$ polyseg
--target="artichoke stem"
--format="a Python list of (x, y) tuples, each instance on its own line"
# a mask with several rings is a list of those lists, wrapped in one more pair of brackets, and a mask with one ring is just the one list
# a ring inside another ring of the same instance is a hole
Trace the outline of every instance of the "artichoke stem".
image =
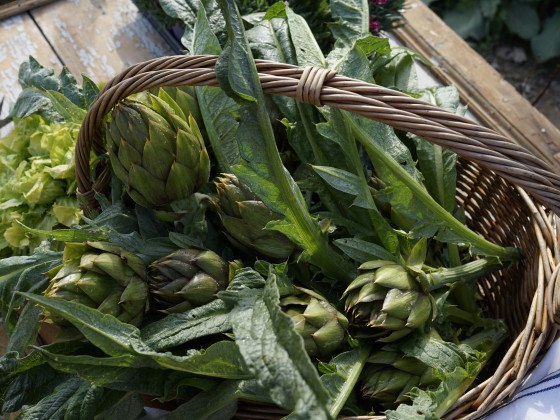
[(447, 268), (432, 273), (424, 274), (420, 274), (420, 277), (429, 284), (429, 289), (434, 290), (448, 284), (459, 281), (466, 282), (494, 272), (502, 267), (495, 258), (482, 258), (457, 267)]

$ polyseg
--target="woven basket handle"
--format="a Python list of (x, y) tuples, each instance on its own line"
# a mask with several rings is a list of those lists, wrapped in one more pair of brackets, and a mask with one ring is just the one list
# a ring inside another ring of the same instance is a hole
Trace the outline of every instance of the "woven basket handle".
[[(263, 91), (267, 93), (283, 95), (320, 106), (326, 105), (346, 110), (389, 125), (398, 129), (416, 134), (494, 172), (530, 193), (535, 199), (560, 216), (560, 177), (544, 162), (504, 137), (465, 118), (396, 91), (339, 75), (333, 71), (320, 68), (303, 68), (292, 65), (262, 60), (255, 60)], [(86, 210), (98, 208), (98, 204), (94, 196), (96, 191), (103, 191), (110, 181), (110, 171), (106, 166), (95, 180), (91, 179), (89, 163), (91, 149), (97, 156), (106, 152), (100, 129), (103, 118), (119, 101), (132, 94), (158, 87), (187, 85), (204, 86), (219, 86), (214, 69), (217, 56), (203, 55), (199, 56), (174, 56), (158, 58), (132, 66), (111, 80), (99, 93), (93, 105), (86, 115), (79, 133), (76, 149), (76, 174), (78, 191)]]

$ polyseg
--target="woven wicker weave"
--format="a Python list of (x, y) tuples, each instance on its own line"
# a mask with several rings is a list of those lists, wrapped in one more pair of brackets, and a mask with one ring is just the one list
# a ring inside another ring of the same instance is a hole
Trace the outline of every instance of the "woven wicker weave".
[[(555, 213), (560, 215), (560, 176), (540, 160), (491, 130), (479, 126), (471, 121), (395, 91), (338, 75), (332, 71), (315, 68), (304, 69), (291, 65), (259, 60), (256, 63), (263, 90), (267, 93), (286, 95), (318, 106), (327, 105), (347, 110), (421, 136), (458, 154), (461, 158), (458, 165), (457, 200), (465, 209), (469, 227), (488, 239), (500, 244), (522, 248), (527, 256), (518, 266), (500, 271), (479, 281), (479, 290), (483, 298), (484, 309), (488, 315), (503, 318), (510, 329), (512, 339), (503, 350), (499, 363), (490, 366), (494, 374), (462, 397), (446, 414), (446, 418), (477, 419), (499, 405), (515, 390), (530, 369), (539, 359), (555, 338), (560, 327), (560, 279), (559, 220)], [(100, 125), (105, 115), (121, 100), (134, 93), (161, 86), (198, 85), (218, 86), (214, 68), (217, 56), (176, 56), (156, 59), (132, 66), (109, 82), (99, 94), (83, 123), (76, 148), (76, 172), (78, 191), (87, 210), (96, 208), (95, 191), (105, 191), (110, 179), (109, 168), (100, 168), (95, 180), (91, 180), (89, 164), (91, 151), (98, 155), (106, 151), (100, 132)], [(279, 419), (284, 412), (275, 407), (240, 401), (238, 415), (240, 419)], [(360, 417), (360, 419), (372, 419), (384, 417)]]

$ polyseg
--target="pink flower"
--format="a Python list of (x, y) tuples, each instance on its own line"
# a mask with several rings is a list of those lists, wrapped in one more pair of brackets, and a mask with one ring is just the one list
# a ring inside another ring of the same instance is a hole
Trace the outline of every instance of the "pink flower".
[(375, 0), (376, 4), (380, 4), (383, 5), (387, 3), (387, 0)]
[(379, 22), (374, 20), (371, 20), (369, 26), (370, 31), (376, 33), (380, 31), (381, 27)]

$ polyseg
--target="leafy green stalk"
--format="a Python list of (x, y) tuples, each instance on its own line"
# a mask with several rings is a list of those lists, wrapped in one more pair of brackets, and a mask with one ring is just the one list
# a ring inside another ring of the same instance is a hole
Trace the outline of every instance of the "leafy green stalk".
[(486, 255), (495, 256), (505, 261), (517, 261), (521, 256), (521, 250), (510, 247), (503, 247), (487, 240), (471, 230), (454, 217), (435, 201), (420, 184), (405, 171), (401, 167), (396, 161), (389, 156), (374, 142), (369, 137), (351, 118), (347, 118), (352, 127), (354, 134), (366, 150), (368, 154), (381, 162), (400, 180), (411, 190), (415, 197), (425, 205), (437, 218), (441, 220), (442, 224)]
[[(342, 257), (331, 248), (326, 237), (308, 211), (301, 192), (292, 177), (283, 165), (278, 150), (266, 108), (262, 106), (265, 102), (255, 65), (234, 0), (221, 0), (220, 4), (227, 23), (227, 27), (230, 38), (231, 48), (227, 54), (223, 54), (217, 66), (218, 78), (227, 83), (238, 99), (244, 100), (246, 104), (242, 107), (243, 119), (238, 130), (238, 138), (246, 142), (253, 140), (242, 147), (242, 154), (247, 161), (247, 165), (238, 165), (232, 168), (237, 176), (243, 181), (273, 210), (285, 215), (288, 221), (294, 226), (290, 229), (283, 229), (278, 225), (273, 226), (298, 242), (311, 262), (322, 268), (325, 273), (337, 279), (349, 280), (352, 270)], [(242, 79), (238, 74), (245, 74)]]
[(331, 396), (331, 402), (329, 410), (332, 417), (336, 418), (344, 406), (354, 388), (365, 365), (371, 351), (371, 345), (362, 343), (360, 348), (336, 356), (325, 368), (332, 371), (321, 376), (321, 380)]

